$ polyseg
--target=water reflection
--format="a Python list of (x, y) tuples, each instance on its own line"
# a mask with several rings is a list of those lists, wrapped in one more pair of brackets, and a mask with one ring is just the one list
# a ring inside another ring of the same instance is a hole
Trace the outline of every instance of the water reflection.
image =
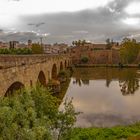
[(124, 96), (125, 95), (134, 94), (135, 92), (135, 91), (139, 90), (140, 85), (139, 84), (139, 80), (140, 76), (139, 71), (138, 69), (126, 69), (108, 68), (76, 68), (73, 75), (74, 81), (73, 79), (73, 84), (78, 84), (80, 86), (84, 85), (88, 85), (90, 84), (90, 80), (98, 80), (102, 79), (106, 80), (106, 87), (110, 88), (109, 87), (112, 81), (117, 80), (119, 82), (120, 90)]
[[(140, 82), (140, 73), (138, 69), (127, 69), (107, 68), (76, 68), (73, 74), (67, 91), (64, 97), (64, 99), (67, 97), (72, 97), (74, 98), (73, 102), (75, 109), (79, 112), (84, 112), (78, 116), (78, 119), (76, 125), (79, 126), (83, 127), (98, 126), (102, 127), (104, 126), (125, 125), (133, 123), (137, 121), (140, 121), (140, 114), (139, 110), (140, 104), (140, 91), (139, 86)], [(123, 95), (127, 95), (128, 96), (123, 96)]]
[(134, 94), (138, 89), (139, 91), (139, 75), (138, 77), (137, 71), (132, 70), (129, 70), (125, 71), (125, 72), (121, 78), (120, 76), (119, 82), (120, 88), (121, 86), (121, 91), (123, 95)]

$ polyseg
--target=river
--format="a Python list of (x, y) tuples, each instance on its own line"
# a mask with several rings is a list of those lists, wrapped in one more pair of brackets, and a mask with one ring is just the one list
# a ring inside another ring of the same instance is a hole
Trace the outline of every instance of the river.
[[(64, 97), (63, 100), (64, 101), (67, 98), (72, 98), (73, 96), (73, 104), (77, 112), (82, 112), (78, 115), (77, 119), (76, 126), (81, 127), (110, 127), (118, 125), (126, 125), (134, 123), (138, 121), (140, 121), (140, 110), (139, 112), (140, 104), (140, 69), (128, 68), (121, 69), (117, 68), (75, 68), (68, 87)], [(63, 101), (61, 105), (60, 108), (62, 108), (63, 107)]]

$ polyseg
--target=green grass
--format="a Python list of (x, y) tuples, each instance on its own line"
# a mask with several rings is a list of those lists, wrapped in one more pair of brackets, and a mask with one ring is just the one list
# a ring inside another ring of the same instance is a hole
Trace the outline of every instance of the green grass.
[(133, 125), (127, 126), (118, 126), (110, 128), (74, 128), (69, 139), (70, 140), (140, 140), (140, 137), (137, 136), (140, 136), (140, 123), (138, 123)]

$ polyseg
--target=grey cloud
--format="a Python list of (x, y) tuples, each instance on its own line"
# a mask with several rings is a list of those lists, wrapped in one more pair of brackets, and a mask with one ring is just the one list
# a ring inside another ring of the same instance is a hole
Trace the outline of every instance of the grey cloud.
[[(96, 42), (104, 42), (108, 37), (117, 40), (119, 40), (127, 36), (138, 34), (140, 33), (139, 28), (136, 28), (125, 25), (121, 20), (128, 17), (130, 15), (128, 15), (124, 12), (124, 8), (133, 1), (129, 0), (115, 0), (107, 5), (106, 7), (101, 7), (97, 9), (89, 10), (89, 9), (77, 12), (73, 12), (69, 13), (67, 12), (63, 13), (45, 14), (40, 15), (22, 16), (19, 18), (19, 22), (16, 28), (17, 30), (28, 31), (32, 31), (38, 32), (43, 34), (45, 33), (49, 33), (51, 34), (42, 40), (46, 43), (64, 42), (69, 43), (70, 43), (74, 40), (79, 39), (84, 39)], [(24, 34), (22, 35), (18, 33), (18, 35), (16, 34), (8, 36), (8, 39), (16, 37), (20, 40), (27, 40), (27, 38), (33, 39), (35, 40), (39, 38), (34, 34), (30, 33)], [(40, 26), (36, 26), (37, 24), (40, 23), (45, 23)], [(32, 24), (31, 23), (35, 26), (29, 26), (28, 24)], [(138, 36), (137, 39), (140, 39)]]
[(0, 34), (0, 39), (1, 41), (5, 41), (9, 42), (10, 40), (14, 40), (22, 42), (27, 42), (28, 39), (31, 39), (35, 41), (36, 40), (39, 38), (36, 33), (32, 32), (3, 32), (1, 33)]

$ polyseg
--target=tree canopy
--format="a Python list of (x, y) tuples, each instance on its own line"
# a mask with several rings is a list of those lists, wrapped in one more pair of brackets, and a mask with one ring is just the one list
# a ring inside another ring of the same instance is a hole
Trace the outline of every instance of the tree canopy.
[(121, 45), (120, 53), (121, 59), (123, 63), (134, 63), (134, 62), (139, 54), (140, 52), (140, 44), (138, 42), (137, 43), (135, 39), (124, 38)]
[(31, 48), (32, 50), (33, 55), (34, 54), (42, 54), (44, 52), (43, 47), (39, 44), (34, 43), (34, 45), (33, 43)]

